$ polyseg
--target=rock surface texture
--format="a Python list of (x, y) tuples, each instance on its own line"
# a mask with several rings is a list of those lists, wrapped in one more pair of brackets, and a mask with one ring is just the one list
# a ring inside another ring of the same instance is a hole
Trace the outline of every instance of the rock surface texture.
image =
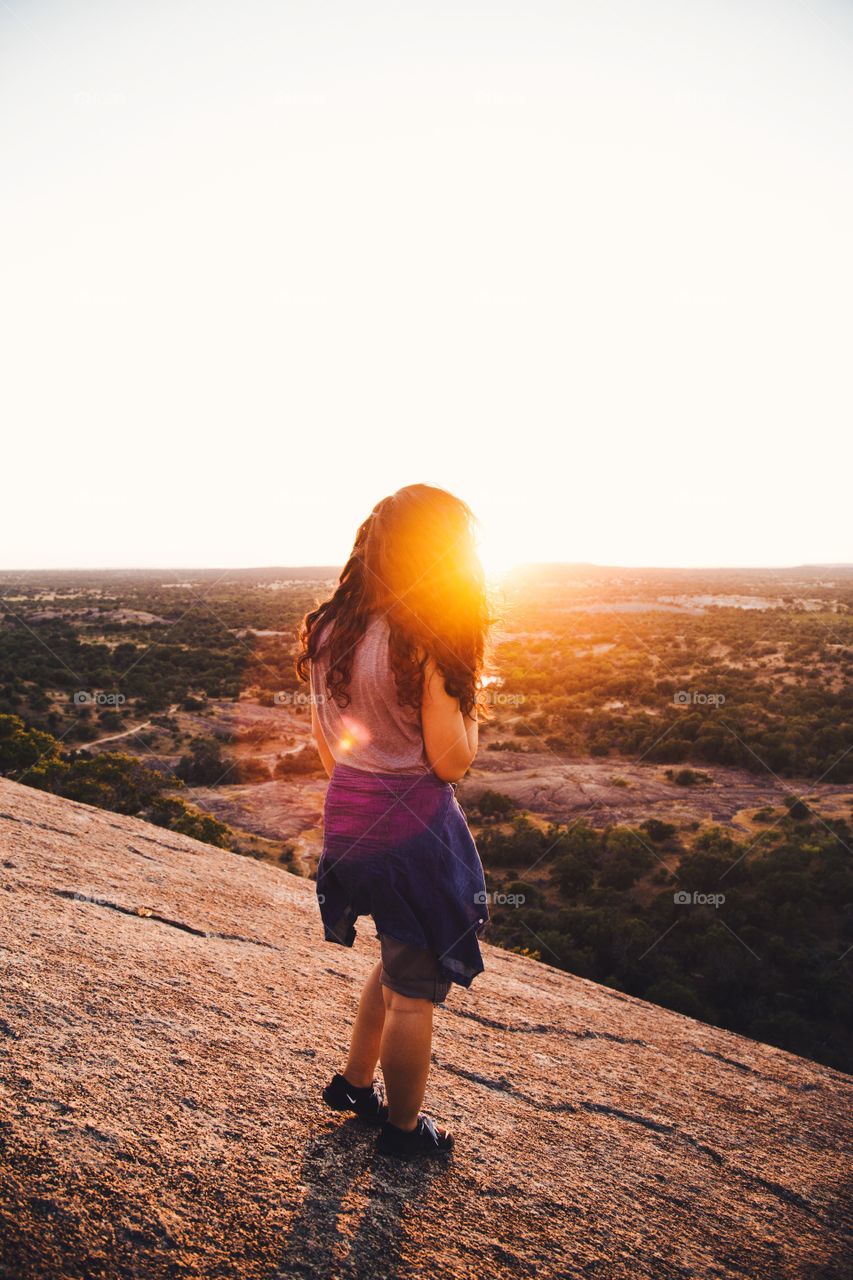
[(396, 1165), (374, 1154), (375, 1132), (323, 1109), (319, 1091), (342, 1060), (360, 985), (378, 952), (370, 922), (364, 919), (353, 951), (322, 942), (313, 883), (158, 828), (0, 780), (0, 1275), (5, 1280), (116, 1277), (534, 1277), (841, 1277), (851, 1275), (849, 1158), (853, 1081), (843, 1074), (597, 986), (528, 959), (486, 946), (487, 972), (438, 1011), (428, 1109), (457, 1134), (457, 1154), (448, 1168)]

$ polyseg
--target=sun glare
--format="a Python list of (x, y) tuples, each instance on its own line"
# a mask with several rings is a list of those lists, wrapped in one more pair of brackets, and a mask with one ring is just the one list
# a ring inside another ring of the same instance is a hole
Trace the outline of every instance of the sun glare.
[(504, 575), (519, 562), (508, 531), (504, 533), (493, 527), (485, 530), (478, 543), (478, 553), (487, 577), (494, 578)]

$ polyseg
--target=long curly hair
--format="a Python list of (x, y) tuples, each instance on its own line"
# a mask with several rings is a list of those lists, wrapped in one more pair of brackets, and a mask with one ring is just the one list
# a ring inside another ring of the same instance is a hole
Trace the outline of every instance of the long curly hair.
[(399, 705), (420, 711), (426, 662), (432, 656), (444, 679), (447, 692), (458, 699), (463, 714), (489, 716), (481, 697), (481, 680), (486, 637), (492, 623), (484, 572), (476, 550), (476, 520), (467, 504), (445, 490), (425, 484), (407, 485), (377, 503), (357, 532), (353, 548), (333, 595), (304, 617), (299, 629), (300, 650), (295, 664), (298, 678), (308, 682), (310, 662), (328, 647), (327, 692), (340, 707), (347, 707), (354, 650), (372, 615), (384, 615), (389, 625), (390, 658)]

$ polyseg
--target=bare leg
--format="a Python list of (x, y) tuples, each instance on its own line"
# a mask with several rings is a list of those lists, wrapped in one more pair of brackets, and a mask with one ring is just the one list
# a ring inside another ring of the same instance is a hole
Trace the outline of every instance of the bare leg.
[(407, 997), (382, 986), (386, 1012), (380, 1047), (380, 1056), (391, 1123), (400, 1128), (411, 1131), (415, 1128), (424, 1096), (430, 1064), (433, 1020), (433, 1004), (431, 1000)]
[(385, 1005), (379, 980), (382, 962), (377, 962), (363, 987), (352, 1033), (348, 1058), (342, 1074), (349, 1083), (356, 1087), (366, 1087), (373, 1082), (376, 1065), (379, 1058), (381, 1040), (385, 1018)]

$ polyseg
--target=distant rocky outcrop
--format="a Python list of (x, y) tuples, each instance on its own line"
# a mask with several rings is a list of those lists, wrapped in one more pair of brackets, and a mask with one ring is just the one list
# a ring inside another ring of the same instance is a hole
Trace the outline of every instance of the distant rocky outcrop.
[(846, 812), (853, 796), (850, 784), (816, 783), (804, 778), (781, 779), (767, 773), (751, 774), (742, 768), (703, 764), (696, 785), (680, 786), (665, 777), (664, 767), (624, 760), (560, 759), (554, 752), (538, 751), (481, 751), (474, 769), (464, 782), (462, 794), (474, 796), (485, 788), (507, 795), (520, 808), (554, 821), (577, 820), (580, 816), (595, 827), (611, 823), (637, 822), (654, 815), (677, 823), (698, 822), (733, 823), (740, 811), (784, 804), (789, 795), (806, 795), (818, 807), (833, 813), (840, 805)]
[(374, 1156), (374, 1133), (323, 1109), (318, 1091), (341, 1060), (359, 987), (376, 953), (368, 921), (352, 952), (322, 942), (311, 882), (143, 823), (0, 780), (0, 1276), (7, 1280), (133, 1277), (470, 1277), (839, 1278), (850, 1275), (851, 1079), (840, 1073), (592, 984), (526, 958), (486, 947), (487, 972), (439, 1012), (428, 1106), (458, 1134), (458, 1153), (448, 1169), (395, 1166)]

